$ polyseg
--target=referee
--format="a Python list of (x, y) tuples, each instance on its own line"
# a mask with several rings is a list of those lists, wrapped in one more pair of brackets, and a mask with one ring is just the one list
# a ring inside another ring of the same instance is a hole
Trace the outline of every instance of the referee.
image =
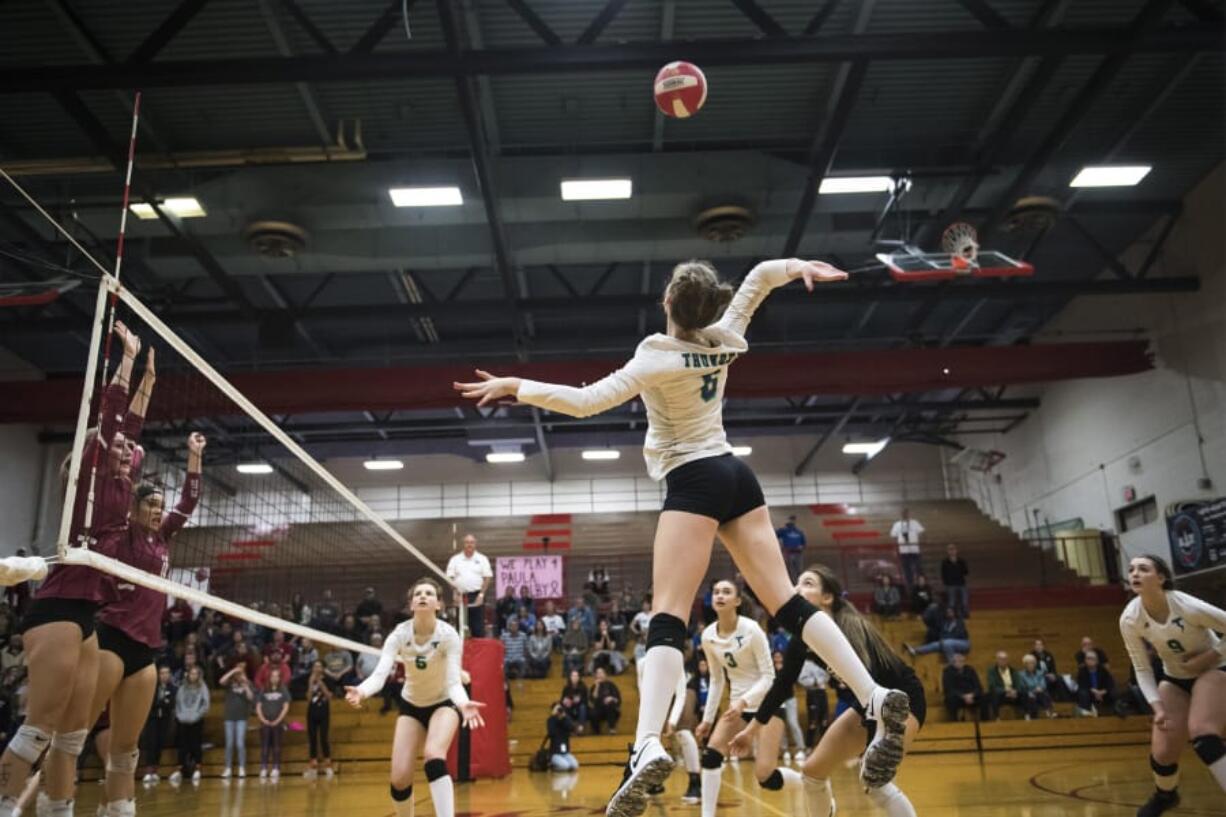
[[(471, 636), (475, 638), (481, 638), (485, 636), (484, 608), (486, 591), (493, 575), (488, 558), (476, 550), (477, 540), (473, 534), (466, 534), (463, 541), (463, 551), (452, 556), (447, 565), (446, 574), (448, 578), (462, 593), (468, 609), (467, 615)], [(455, 604), (459, 607), (458, 597)]]

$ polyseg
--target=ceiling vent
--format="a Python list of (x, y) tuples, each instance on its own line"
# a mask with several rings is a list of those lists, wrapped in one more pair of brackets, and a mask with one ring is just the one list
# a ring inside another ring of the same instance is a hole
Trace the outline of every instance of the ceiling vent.
[(268, 258), (281, 259), (294, 257), (306, 248), (307, 234), (302, 228), (290, 223), (279, 221), (259, 221), (251, 224), (245, 231), (244, 236), (251, 247), (258, 255)]
[(699, 213), (694, 220), (695, 228), (702, 237), (710, 241), (724, 243), (736, 241), (743, 237), (754, 222), (753, 214), (749, 209), (736, 205), (721, 205), (708, 208)]

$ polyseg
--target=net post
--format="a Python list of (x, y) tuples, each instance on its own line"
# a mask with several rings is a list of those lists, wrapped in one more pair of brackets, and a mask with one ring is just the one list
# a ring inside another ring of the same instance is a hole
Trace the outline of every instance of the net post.
[(64, 556), (71, 544), (69, 538), (83, 453), (84, 441), (88, 426), (91, 394), (93, 382), (96, 376), (101, 338), (101, 331), (106, 309), (107, 294), (111, 286), (110, 275), (104, 275), (100, 280), (96, 302), (93, 324), (91, 330), (88, 358), (82, 388), (82, 393), (70, 458), (68, 477), (56, 546), (58, 555)]

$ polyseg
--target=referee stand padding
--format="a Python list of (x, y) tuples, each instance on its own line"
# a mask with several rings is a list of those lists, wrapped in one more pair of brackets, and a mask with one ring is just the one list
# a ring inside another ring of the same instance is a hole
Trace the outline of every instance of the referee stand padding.
[(476, 730), (461, 729), (452, 743), (448, 756), (449, 771), (457, 781), (505, 777), (512, 772), (508, 746), (508, 715), (504, 676), (504, 647), (501, 641), (488, 638), (469, 638), (464, 643), (462, 665), (471, 677), (470, 698), (485, 704), (482, 710), (484, 726)]

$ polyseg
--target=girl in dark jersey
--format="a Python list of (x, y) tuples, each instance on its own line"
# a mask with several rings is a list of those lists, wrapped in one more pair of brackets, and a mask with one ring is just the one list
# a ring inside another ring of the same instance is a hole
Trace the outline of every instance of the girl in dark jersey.
[[(43, 764), (52, 817), (71, 814), (76, 759), (81, 753), (88, 733), (98, 657), (93, 615), (111, 597), (111, 578), (86, 566), (55, 565), (40, 588), (21, 624), (30, 678), (27, 717), (0, 759), (0, 817), (15, 816), (18, 800), (32, 766), (49, 746), (52, 750)], [(69, 541), (73, 545), (85, 544), (109, 556), (114, 553), (90, 535), (124, 516), (131, 489), (135, 449), (153, 376), (150, 370), (125, 416), (125, 405), (134, 364), (142, 343), (118, 320), (113, 331), (123, 346), (122, 357), (113, 379), (100, 396), (98, 427), (88, 435), (82, 454), (81, 478), (76, 485)], [(87, 528), (84, 513), (92, 492), (95, 510)]]
[[(98, 678), (94, 696), (94, 713), (98, 713), (110, 703), (110, 741), (106, 785), (107, 817), (130, 817), (135, 814), (134, 775), (139, 757), (138, 741), (151, 705), (158, 678), (153, 658), (162, 645), (162, 617), (167, 605), (165, 593), (116, 579), (116, 598), (99, 613), (98, 636), (99, 657)], [(203, 435), (193, 432), (187, 439), (187, 472), (177, 507), (163, 517), (163, 492), (150, 484), (139, 485), (132, 498), (130, 518), (100, 534), (100, 540), (124, 562), (149, 574), (165, 577), (169, 570), (169, 541), (183, 527), (197, 505), (201, 493), (202, 455), (207, 442)]]
[[(831, 616), (858, 653), (876, 682), (885, 687), (904, 690), (908, 695), (910, 711), (905, 726), (904, 750), (909, 749), (926, 718), (926, 701), (923, 687), (913, 670), (894, 653), (874, 626), (843, 598), (841, 584), (829, 568), (821, 564), (809, 566), (798, 578), (797, 592)], [(876, 722), (865, 720), (859, 703), (849, 693), (841, 692), (851, 707), (836, 719), (804, 762), (803, 767), (806, 806), (809, 817), (834, 817), (836, 807), (829, 779), (830, 773), (844, 762), (858, 757), (872, 737)], [(753, 721), (732, 740), (732, 751), (740, 751), (751, 746), (758, 732), (791, 694), (806, 659), (819, 661), (800, 639), (792, 638), (785, 655), (783, 667), (758, 709)], [(905, 794), (892, 782), (885, 786), (868, 790), (869, 798), (889, 817), (915, 817), (916, 812)]]

